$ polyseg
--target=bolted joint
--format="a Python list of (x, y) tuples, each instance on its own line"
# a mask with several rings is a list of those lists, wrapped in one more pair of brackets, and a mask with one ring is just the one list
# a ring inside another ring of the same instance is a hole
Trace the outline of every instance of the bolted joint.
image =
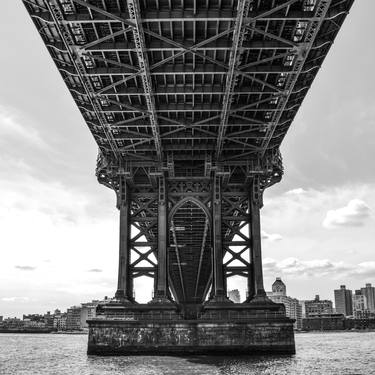
[(159, 205), (166, 205), (167, 200), (166, 195), (167, 195), (166, 188), (166, 179), (163, 173), (159, 178), (159, 200), (158, 198)]
[(119, 185), (117, 193), (117, 201), (116, 206), (119, 210), (127, 204), (128, 204), (129, 198), (129, 191), (128, 186), (126, 182), (125, 176), (120, 176), (119, 181)]
[(221, 185), (222, 179), (220, 175), (215, 174), (213, 188), (213, 201), (214, 205), (218, 205), (221, 204)]
[(263, 191), (261, 183), (261, 180), (259, 176), (254, 176), (254, 177), (251, 184), (251, 197), (253, 204), (259, 207), (259, 208), (263, 207)]
[(308, 43), (300, 43), (292, 49), (295, 54), (297, 61), (303, 61), (306, 57), (309, 50), (309, 46)]

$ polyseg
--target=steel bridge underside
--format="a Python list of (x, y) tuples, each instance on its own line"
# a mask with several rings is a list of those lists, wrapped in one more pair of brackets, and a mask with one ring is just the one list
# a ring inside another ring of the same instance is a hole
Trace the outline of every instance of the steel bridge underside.
[[(211, 249), (215, 246), (215, 233), (222, 236), (225, 277), (237, 275), (250, 277), (251, 256), (244, 256), (250, 251), (251, 233), (247, 236), (242, 229), (251, 225), (249, 217), (250, 204), (249, 191), (256, 180), (258, 193), (281, 179), (283, 170), (279, 147), (321, 66), (354, 0), (62, 0), (61, 0), (23, 0), (23, 1), (99, 148), (97, 174), (99, 182), (116, 191), (119, 207), (128, 202), (123, 215), (137, 231), (131, 239), (130, 279), (146, 275), (157, 279), (158, 251), (160, 244), (160, 201), (166, 202), (168, 262), (169, 285), (176, 300), (185, 303), (203, 303), (213, 281), (213, 257)], [(216, 229), (212, 212), (216, 195), (220, 196), (220, 228)]]

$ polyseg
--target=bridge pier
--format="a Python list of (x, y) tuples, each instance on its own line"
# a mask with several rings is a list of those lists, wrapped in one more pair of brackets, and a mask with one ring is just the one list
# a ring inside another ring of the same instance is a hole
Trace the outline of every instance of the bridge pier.
[[(124, 178), (120, 178), (117, 194), (120, 213), (120, 242), (118, 286), (114, 300), (97, 308), (97, 318), (89, 320), (89, 336), (88, 353), (101, 355), (142, 354), (235, 353), (294, 353), (293, 321), (285, 316), (284, 305), (272, 303), (266, 296), (263, 283), (261, 244), (260, 211), (262, 204), (262, 180), (254, 176), (249, 183), (235, 189), (225, 184), (222, 177), (217, 172), (202, 181), (191, 182), (187, 179), (166, 176), (162, 172), (153, 188), (142, 192)], [(154, 293), (149, 303), (141, 304), (133, 300), (133, 278), (144, 275), (154, 277)], [(247, 277), (248, 295), (245, 303), (234, 303), (227, 298), (226, 279), (235, 275)], [(139, 267), (140, 260), (150, 261), (149, 255), (154, 253), (157, 261), (153, 267)], [(233, 260), (241, 260), (243, 267), (230, 266)], [(138, 254), (138, 260), (131, 261), (130, 252)], [(134, 224), (140, 233), (135, 236), (131, 234)], [(232, 259), (223, 261), (229, 253)], [(248, 261), (243, 258), (241, 254), (247, 254)], [(239, 246), (243, 250), (235, 252)]]

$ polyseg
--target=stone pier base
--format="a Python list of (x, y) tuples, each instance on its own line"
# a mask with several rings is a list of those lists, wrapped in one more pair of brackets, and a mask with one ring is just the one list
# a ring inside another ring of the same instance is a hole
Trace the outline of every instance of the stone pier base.
[(150, 322), (115, 319), (93, 319), (89, 321), (89, 331), (88, 354), (103, 355), (133, 355), (137, 354), (168, 355), (213, 354), (253, 354), (262, 353), (295, 354), (295, 348), (293, 326), (293, 321), (287, 318), (279, 318), (275, 319), (255, 319), (244, 321), (222, 321), (218, 320), (207, 322), (196, 320), (157, 321)]

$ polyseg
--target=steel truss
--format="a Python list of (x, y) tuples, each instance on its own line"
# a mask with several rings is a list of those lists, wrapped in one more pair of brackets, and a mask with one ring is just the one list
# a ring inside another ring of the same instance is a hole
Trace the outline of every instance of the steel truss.
[[(156, 159), (165, 162), (168, 157), (205, 160), (207, 154), (213, 154), (215, 161), (229, 164), (232, 159), (246, 164), (249, 159), (262, 158), (266, 153), (279, 147), (354, 0), (318, 0), (311, 2), (303, 0), (275, 0), (264, 2), (251, 0), (223, 1), (208, 8), (196, 0), (172, 5), (163, 0), (118, 2), (113, 0), (26, 0), (25, 4), (101, 150), (109, 160), (125, 160)], [(243, 131), (241, 139), (233, 136)], [(254, 120), (263, 126), (253, 125)]]
[(23, 0), (28, 11), (99, 147), (96, 175), (99, 182), (116, 191), (120, 216), (120, 254), (117, 298), (133, 304), (133, 279), (145, 276), (154, 278), (154, 302), (167, 303), (172, 298), (185, 305), (202, 304), (211, 289), (210, 300), (226, 303), (226, 278), (234, 276), (247, 277), (249, 298), (262, 296), (264, 292), (262, 275), (259, 214), (264, 189), (281, 180), (283, 169), (279, 148), (290, 126), (352, 5), (353, 0), (223, 0), (215, 3), (196, 0), (176, 2), (164, 0)]
[[(166, 286), (163, 297), (172, 298), (182, 304), (200, 304), (204, 302), (215, 278), (221, 278), (222, 295), (226, 295), (226, 278), (237, 275), (247, 277), (250, 290), (255, 291), (252, 237), (250, 226), (251, 222), (250, 201), (252, 195), (249, 190), (236, 184), (225, 183), (225, 178), (219, 173), (204, 179), (169, 179), (164, 181), (169, 233), (159, 232), (158, 227), (162, 218), (160, 214), (160, 190), (164, 179), (163, 175), (158, 175), (159, 193), (150, 185), (131, 187), (131, 180), (124, 175), (120, 179), (119, 189), (117, 193), (121, 227), (120, 244), (125, 241), (125, 245), (120, 246), (120, 269), (126, 266), (126, 271), (122, 270), (119, 274), (118, 298), (125, 296), (129, 302), (133, 302), (133, 279), (144, 276), (154, 278), (155, 292), (157, 291), (159, 250), (161, 249), (160, 242), (165, 242), (166, 256), (169, 271), (164, 275)], [(219, 239), (222, 263), (216, 269), (218, 257), (212, 256)], [(221, 205), (219, 211), (214, 207), (217, 202)], [(217, 233), (215, 221), (221, 225)], [(268, 182), (264, 180), (262, 190)], [(216, 295), (214, 289), (212, 296)]]

